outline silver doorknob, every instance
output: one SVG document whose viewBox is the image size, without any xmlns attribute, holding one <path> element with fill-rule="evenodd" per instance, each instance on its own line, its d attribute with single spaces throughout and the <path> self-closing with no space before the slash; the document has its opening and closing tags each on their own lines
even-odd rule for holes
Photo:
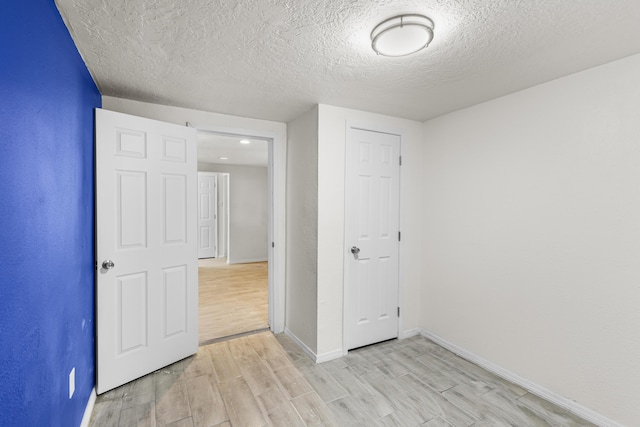
<svg viewBox="0 0 640 427">
<path fill-rule="evenodd" d="M 360 248 L 356 247 L 357 246 L 352 246 L 352 248 L 350 250 L 353 255 L 355 259 L 359 259 L 358 258 L 360 252 Z"/>
<path fill-rule="evenodd" d="M 114 268 L 115 266 L 114 262 L 111 260 L 108 259 L 102 262 L 102 268 L 108 270 Z"/>
</svg>

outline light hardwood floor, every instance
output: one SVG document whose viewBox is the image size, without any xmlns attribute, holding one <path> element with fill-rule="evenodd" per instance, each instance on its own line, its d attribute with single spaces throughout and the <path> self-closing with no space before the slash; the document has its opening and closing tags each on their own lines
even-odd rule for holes
<svg viewBox="0 0 640 427">
<path fill-rule="evenodd" d="M 391 341 L 352 351 L 342 358 L 316 365 L 286 336 L 265 332 L 200 347 L 198 354 L 98 397 L 89 425 L 98 427 L 123 426 L 237 427 L 268 426 L 418 426 L 434 427 L 483 426 L 591 426 L 593 425 L 460 358 L 427 339 L 420 337 Z"/>
<path fill-rule="evenodd" d="M 268 268 L 266 262 L 227 265 L 225 257 L 198 260 L 199 286 L 199 340 L 200 344 L 207 343 L 220 338 L 235 335 L 241 333 L 268 328 Z"/>
</svg>

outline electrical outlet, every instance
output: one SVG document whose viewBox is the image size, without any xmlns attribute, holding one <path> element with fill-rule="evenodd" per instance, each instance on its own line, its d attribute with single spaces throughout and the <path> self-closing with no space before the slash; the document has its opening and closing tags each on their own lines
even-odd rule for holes
<svg viewBox="0 0 640 427">
<path fill-rule="evenodd" d="M 69 398 L 70 400 L 73 396 L 75 389 L 75 367 L 70 371 L 69 376 Z"/>
</svg>

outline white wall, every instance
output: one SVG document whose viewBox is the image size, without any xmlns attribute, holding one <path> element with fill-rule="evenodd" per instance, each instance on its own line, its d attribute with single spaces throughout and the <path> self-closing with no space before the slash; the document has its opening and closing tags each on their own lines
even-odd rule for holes
<svg viewBox="0 0 640 427">
<path fill-rule="evenodd" d="M 419 325 L 420 301 L 420 230 L 421 226 L 420 207 L 422 124 L 414 121 L 327 105 L 319 105 L 318 154 L 318 265 L 318 346 L 317 353 L 320 359 L 341 354 L 343 349 L 343 302 L 344 280 L 344 256 L 346 248 L 344 239 L 345 221 L 345 166 L 347 121 L 375 129 L 390 128 L 403 132 L 402 148 L 403 164 L 401 168 L 401 228 L 403 237 L 400 247 L 401 254 L 400 265 L 400 306 L 402 311 L 400 330 L 400 336 L 414 333 Z"/>
<path fill-rule="evenodd" d="M 419 323 L 425 329 L 509 371 L 625 425 L 640 425 L 640 56 L 633 56 L 429 121 L 424 126 L 425 147 L 423 156 L 421 189 L 422 197 L 422 315 Z"/>
<path fill-rule="evenodd" d="M 264 167 L 219 164 L 198 162 L 198 171 L 225 173 L 229 174 L 228 238 L 227 259 L 229 264 L 263 261 L 267 261 L 269 243 L 268 238 L 268 168 Z"/>
<path fill-rule="evenodd" d="M 286 328 L 313 353 L 317 353 L 317 254 L 318 220 L 318 108 L 314 108 L 288 124 L 287 195 L 287 275 Z"/>
</svg>

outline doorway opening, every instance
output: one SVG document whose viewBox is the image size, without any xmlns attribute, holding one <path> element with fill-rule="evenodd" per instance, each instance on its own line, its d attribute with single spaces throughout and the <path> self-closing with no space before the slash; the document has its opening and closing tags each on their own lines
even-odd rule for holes
<svg viewBox="0 0 640 427">
<path fill-rule="evenodd" d="M 269 303 L 272 213 L 271 156 L 273 140 L 269 138 L 205 130 L 198 130 L 198 222 L 199 258 L 198 262 L 199 284 L 199 343 L 203 345 L 228 337 L 270 328 Z"/>
</svg>

